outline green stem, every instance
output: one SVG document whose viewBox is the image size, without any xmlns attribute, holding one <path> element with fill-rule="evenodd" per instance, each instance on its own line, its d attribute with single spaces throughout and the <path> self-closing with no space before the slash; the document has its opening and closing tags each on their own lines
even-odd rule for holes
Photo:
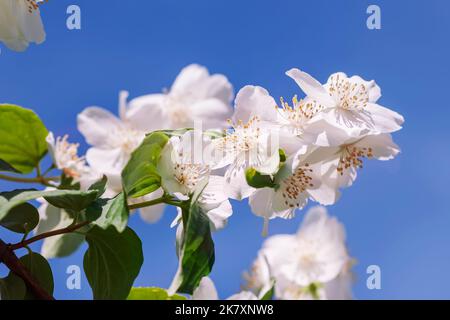
<svg viewBox="0 0 450 320">
<path fill-rule="evenodd" d="M 163 203 L 168 203 L 169 199 L 163 196 L 163 197 L 149 201 L 143 202 L 141 203 L 128 205 L 128 206 L 130 210 L 142 208 L 151 206 Z"/>
<path fill-rule="evenodd" d="M 58 235 L 69 233 L 76 231 L 84 226 L 88 225 L 90 222 L 86 221 L 78 224 L 72 224 L 69 226 L 65 228 L 59 229 L 44 233 L 38 235 L 29 239 L 9 246 L 10 250 L 12 250 L 12 251 L 26 247 L 31 244 L 40 240 Z"/>
<path fill-rule="evenodd" d="M 24 183 L 37 183 L 42 184 L 46 186 L 54 186 L 49 183 L 52 181 L 56 181 L 60 178 L 58 177 L 52 177 L 46 178 L 41 176 L 34 178 L 29 178 L 12 176 L 0 174 L 0 179 L 13 182 Z"/>
</svg>

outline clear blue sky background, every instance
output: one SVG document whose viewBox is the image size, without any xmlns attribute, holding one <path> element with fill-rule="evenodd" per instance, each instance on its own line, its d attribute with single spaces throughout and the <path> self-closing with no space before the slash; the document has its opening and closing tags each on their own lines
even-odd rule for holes
<svg viewBox="0 0 450 320">
<path fill-rule="evenodd" d="M 403 114 L 406 120 L 405 128 L 394 136 L 403 153 L 392 162 L 368 162 L 352 188 L 346 190 L 337 204 L 328 209 L 346 225 L 351 254 L 357 258 L 355 296 L 361 299 L 450 298 L 450 214 L 448 205 L 450 170 L 449 86 L 450 64 L 450 2 L 442 0 L 412 1 L 351 0 L 329 1 L 199 0 L 195 1 L 153 0 L 114 1 L 58 0 L 49 2 L 42 10 L 47 32 L 47 42 L 20 55 L 3 48 L 0 57 L 0 101 L 15 103 L 36 110 L 48 127 L 58 135 L 69 133 L 72 140 L 83 142 L 82 149 L 87 147 L 76 129 L 76 115 L 87 105 L 100 105 L 116 112 L 118 91 L 125 88 L 134 96 L 155 92 L 169 86 L 181 68 L 194 62 L 206 65 L 212 71 L 226 74 L 237 89 L 249 83 L 267 87 L 275 97 L 292 95 L 299 92 L 294 82 L 283 75 L 291 67 L 303 68 L 324 82 L 332 72 L 341 71 L 377 80 L 383 91 L 381 103 Z M 249 267 L 264 239 L 260 235 L 262 221 L 250 213 L 246 203 L 234 203 L 234 213 L 226 229 L 215 235 L 217 258 L 212 276 L 223 298 L 239 290 L 242 272 Z M 177 267 L 174 245 L 174 231 L 168 227 L 175 213 L 169 209 L 162 221 L 155 225 L 144 224 L 138 216 L 133 216 L 130 223 L 144 241 L 145 261 L 135 285 L 168 287 Z M 82 265 L 85 246 L 72 257 L 51 261 L 56 283 L 56 298 L 91 298 L 90 289 L 83 274 L 82 290 L 67 291 L 65 284 L 67 266 L 74 264 Z M 65 26 L 67 5 L 77 3 L 82 9 L 82 31 L 68 31 Z M 382 289 L 373 291 L 366 289 L 366 267 L 372 264 L 380 265 L 382 272 Z M 369 4 L 378 4 L 382 11 L 382 29 L 371 31 L 366 28 L 366 9 Z M 295 232 L 302 218 L 301 212 L 293 221 L 280 220 L 271 224 L 270 234 Z M 0 237 L 14 242 L 17 237 L 2 230 Z M 14 189 L 17 185 L 0 183 L 1 189 Z M 0 275 L 6 271 L 0 266 Z"/>
</svg>

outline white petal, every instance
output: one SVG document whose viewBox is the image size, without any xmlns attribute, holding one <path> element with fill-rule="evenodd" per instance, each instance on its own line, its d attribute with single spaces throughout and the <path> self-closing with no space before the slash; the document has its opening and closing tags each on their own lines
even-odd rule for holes
<svg viewBox="0 0 450 320">
<path fill-rule="evenodd" d="M 394 158 L 400 151 L 399 147 L 394 143 L 390 134 L 380 134 L 376 135 L 370 135 L 365 137 L 355 144 L 355 146 L 360 147 L 372 148 L 373 157 L 379 160 L 389 160 Z"/>
<path fill-rule="evenodd" d="M 369 112 L 373 125 L 375 128 L 375 132 L 384 133 L 388 133 L 397 131 L 401 129 L 403 124 L 404 120 L 403 116 L 402 116 L 396 112 L 389 109 L 373 103 L 369 103 L 366 107 L 366 111 Z"/>
<path fill-rule="evenodd" d="M 130 155 L 124 152 L 120 148 L 110 149 L 102 149 L 93 147 L 95 148 L 89 148 L 86 154 L 86 159 L 89 165 L 93 168 L 98 172 L 108 175 L 120 174 L 122 170 L 125 166 L 129 160 Z"/>
<path fill-rule="evenodd" d="M 78 129 L 84 136 L 88 144 L 101 148 L 110 148 L 109 136 L 118 130 L 122 125 L 121 121 L 109 111 L 98 107 L 88 107 L 83 112 L 78 115 L 77 120 Z"/>
<path fill-rule="evenodd" d="M 0 2 L 0 40 L 4 42 L 10 49 L 17 51 L 23 51 L 27 49 L 29 43 L 33 42 L 39 44 L 45 40 L 45 33 L 41 18 L 39 9 L 33 10 L 30 14 L 27 1 L 4 0 Z"/>
<path fill-rule="evenodd" d="M 125 118 L 128 124 L 134 129 L 143 131 L 148 133 L 157 130 L 168 129 L 168 118 L 167 111 L 165 108 L 165 102 L 166 96 L 162 94 L 150 94 L 133 99 L 128 104 L 128 108 L 125 114 Z"/>
<path fill-rule="evenodd" d="M 227 127 L 227 120 L 231 118 L 233 111 L 230 105 L 225 103 L 217 98 L 211 98 L 202 100 L 189 106 L 189 111 L 192 117 L 193 121 L 202 121 L 202 129 L 221 129 Z"/>
<path fill-rule="evenodd" d="M 171 88 L 171 93 L 182 95 L 194 91 L 195 93 L 195 90 L 199 83 L 200 83 L 209 77 L 209 73 L 206 68 L 197 64 L 191 64 L 181 70 L 181 71 L 175 80 Z"/>
<path fill-rule="evenodd" d="M 364 85 L 369 92 L 369 102 L 371 102 L 375 103 L 381 96 L 381 90 L 374 80 L 367 81 L 358 76 L 353 76 L 348 79 L 353 83 L 360 83 Z"/>
<path fill-rule="evenodd" d="M 316 100 L 320 103 L 327 107 L 333 107 L 335 104 L 334 100 L 333 100 L 325 89 L 320 82 L 319 82 L 307 73 L 300 70 L 296 68 L 294 68 L 286 72 L 286 75 L 292 78 L 302 90 L 308 97 Z"/>
<path fill-rule="evenodd" d="M 275 215 L 273 207 L 273 199 L 275 195 L 274 189 L 268 188 L 260 188 L 255 191 L 249 198 L 249 204 L 253 213 L 258 216 L 263 217 L 269 219 L 273 218 Z"/>
<path fill-rule="evenodd" d="M 235 102 L 235 111 L 233 117 L 233 121 L 236 123 L 240 121 L 247 123 L 253 116 L 258 116 L 260 120 L 267 121 L 276 121 L 277 117 L 276 102 L 269 94 L 267 90 L 261 87 L 248 85 L 242 88 L 237 94 Z"/>
<path fill-rule="evenodd" d="M 208 277 L 203 277 L 200 282 L 199 286 L 194 290 L 192 297 L 193 300 L 217 300 L 219 299 L 217 291 L 215 286 L 212 280 Z"/>
<path fill-rule="evenodd" d="M 229 167 L 225 174 L 226 183 L 224 188 L 225 192 L 229 198 L 237 200 L 241 200 L 246 198 L 250 196 L 256 189 L 250 186 L 249 186 L 246 180 L 245 173 L 244 169 L 238 169 L 234 170 Z"/>
<path fill-rule="evenodd" d="M 52 132 L 49 132 L 49 133 L 46 138 L 47 145 L 48 147 L 48 151 L 51 157 L 54 164 L 56 164 L 55 152 L 56 142 L 54 136 Z"/>
<path fill-rule="evenodd" d="M 226 299 L 228 300 L 258 300 L 257 296 L 252 292 L 248 291 L 242 291 L 242 292 L 235 294 Z"/>
<path fill-rule="evenodd" d="M 228 201 L 223 201 L 219 206 L 207 212 L 207 215 L 210 221 L 212 227 L 212 231 L 216 231 L 222 229 L 227 225 L 227 221 L 228 219 L 232 214 L 233 213 L 231 203 L 227 200 Z"/>
<path fill-rule="evenodd" d="M 155 223 L 159 221 L 163 214 L 166 206 L 165 204 L 159 204 L 139 209 L 140 215 L 143 220 L 149 223 Z M 149 194 L 142 197 L 133 199 L 133 201 L 138 202 L 142 202 L 154 200 L 160 198 L 163 194 L 164 193 L 162 189 L 161 188 Z"/>
</svg>

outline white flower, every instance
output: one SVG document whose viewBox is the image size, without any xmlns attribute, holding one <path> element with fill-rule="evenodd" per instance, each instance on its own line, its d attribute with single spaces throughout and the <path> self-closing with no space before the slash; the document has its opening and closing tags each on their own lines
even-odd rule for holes
<svg viewBox="0 0 450 320">
<path fill-rule="evenodd" d="M 189 131 L 180 137 L 176 136 L 172 137 L 163 149 L 158 165 L 158 171 L 161 177 L 161 184 L 166 193 L 170 194 L 182 200 L 186 200 L 196 192 L 201 192 L 198 201 L 200 206 L 210 219 L 213 230 L 219 229 L 225 226 L 227 218 L 232 215 L 232 208 L 224 191 L 224 186 L 225 182 L 223 177 L 210 174 L 211 170 L 210 160 L 207 153 L 211 146 L 210 140 L 204 135 L 196 131 Z M 180 221 L 181 213 L 176 217 L 174 224 Z"/>
<path fill-rule="evenodd" d="M 328 205 L 333 204 L 336 200 L 336 191 L 328 185 L 322 182 L 322 163 L 315 160 L 311 157 L 314 153 L 310 152 L 306 146 L 295 155 L 289 158 L 286 163 L 274 177 L 275 188 L 271 188 L 267 187 L 258 189 L 250 197 L 249 202 L 253 213 L 266 219 L 263 234 L 267 234 L 267 228 L 268 220 L 277 217 L 288 219 L 294 217 L 296 209 L 301 209 L 306 205 L 309 198 L 324 205 Z"/>
<path fill-rule="evenodd" d="M 220 300 L 218 295 L 217 290 L 212 280 L 208 277 L 203 277 L 200 282 L 199 286 L 195 289 L 192 296 L 192 300 Z M 226 300 L 258 300 L 258 297 L 253 293 L 249 291 L 243 291 L 231 296 Z"/>
<path fill-rule="evenodd" d="M 120 173 L 130 158 L 132 152 L 138 147 L 145 137 L 146 132 L 157 130 L 166 127 L 163 119 L 156 114 L 142 107 L 135 107 L 130 103 L 127 107 L 127 101 L 128 93 L 124 91 L 120 93 L 119 106 L 119 119 L 108 111 L 98 107 L 90 107 L 85 109 L 77 118 L 79 131 L 83 134 L 89 144 L 94 146 L 87 151 L 86 158 L 88 163 L 97 170 L 107 175 L 111 182 L 115 182 L 120 192 Z"/>
<path fill-rule="evenodd" d="M 32 0 L 0 0 L 0 41 L 4 42 L 6 46 L 12 50 L 19 51 L 25 51 L 30 43 L 41 44 L 45 39 L 45 33 L 39 10 L 38 1 Z"/>
<path fill-rule="evenodd" d="M 92 169 L 99 173 L 108 176 L 107 190 L 106 195 L 112 197 L 122 191 L 121 172 L 129 160 L 133 151 L 139 146 L 145 137 L 145 133 L 166 128 L 167 122 L 161 113 L 157 110 L 133 103 L 133 100 L 127 104 L 128 92 L 122 91 L 119 96 L 119 118 L 108 111 L 98 107 L 90 107 L 85 109 L 77 118 L 79 131 L 83 134 L 87 142 L 93 146 L 87 151 L 86 159 Z M 157 221 L 162 214 L 163 205 L 157 205 L 140 209 L 140 215 L 145 221 L 152 222 Z M 130 204 L 133 203 L 152 200 L 157 198 L 161 194 L 161 190 L 158 190 L 153 193 L 137 199 L 133 199 L 129 200 Z"/>
<path fill-rule="evenodd" d="M 240 90 L 236 98 L 235 105 L 235 112 L 233 116 L 233 129 L 229 131 L 225 137 L 214 140 L 217 150 L 223 154 L 222 163 L 216 167 L 229 165 L 225 173 L 226 183 L 226 189 L 229 196 L 231 198 L 240 200 L 249 196 L 255 191 L 246 183 L 245 172 L 248 168 L 253 168 L 262 173 L 270 175 L 275 173 L 278 169 L 279 163 L 279 152 L 276 129 L 273 124 L 277 117 L 276 104 L 274 100 L 263 87 L 251 86 L 246 86 Z"/>
<path fill-rule="evenodd" d="M 49 152 L 52 158 L 54 164 L 57 169 L 61 170 L 68 176 L 74 178 L 78 178 L 86 171 L 87 167 L 86 162 L 84 158 L 78 156 L 78 150 L 79 144 L 73 143 L 68 143 L 68 135 L 64 135 L 63 137 L 58 137 L 55 139 L 53 134 L 51 131 L 46 138 Z"/>
<path fill-rule="evenodd" d="M 325 207 L 314 207 L 308 211 L 300 228 L 296 235 L 276 235 L 266 240 L 252 268 L 252 272 L 247 277 L 247 287 L 258 292 L 264 287 L 275 281 L 275 297 L 281 299 L 306 299 L 315 298 L 311 292 L 311 288 L 316 288 L 319 297 L 325 298 L 328 291 L 328 298 L 334 297 L 338 298 L 337 294 L 343 290 L 348 293 L 347 281 L 338 282 L 350 274 L 349 267 L 350 260 L 345 244 L 345 229 L 335 218 L 328 216 Z"/>
<path fill-rule="evenodd" d="M 390 134 L 378 134 L 365 136 L 359 139 L 354 139 L 350 140 L 345 144 L 338 147 L 322 148 L 318 150 L 316 156 L 320 156 L 325 163 L 322 170 L 326 183 L 336 189 L 351 186 L 357 177 L 357 170 L 363 168 L 364 161 L 370 159 L 375 159 L 384 161 L 393 159 L 400 151 L 399 147 L 393 142 Z"/>
<path fill-rule="evenodd" d="M 374 81 L 366 81 L 358 76 L 353 76 L 349 78 L 343 73 L 339 72 L 330 76 L 326 84 L 322 86 L 319 82 L 308 74 L 297 69 L 291 69 L 286 74 L 296 81 L 296 82 L 305 93 L 308 100 L 320 105 L 325 110 L 320 114 L 327 122 L 336 127 L 339 131 L 330 132 L 326 135 L 322 136 L 318 143 L 325 146 L 341 144 L 343 139 L 350 137 L 358 137 L 364 134 L 370 134 L 389 133 L 399 130 L 404 120 L 402 116 L 395 112 L 376 103 L 381 95 L 381 91 Z"/>
<path fill-rule="evenodd" d="M 203 129 L 220 128 L 226 126 L 226 121 L 232 114 L 231 102 L 233 98 L 233 90 L 232 86 L 224 75 L 218 74 L 210 75 L 208 71 L 205 67 L 195 64 L 191 64 L 183 69 L 177 77 L 171 88 L 167 93 L 161 94 L 151 94 L 134 99 L 130 104 L 137 107 L 142 108 L 161 115 L 168 120 L 165 129 L 175 129 L 193 127 L 195 122 L 202 122 Z M 156 119 L 152 119 L 149 121 L 156 121 Z"/>
</svg>

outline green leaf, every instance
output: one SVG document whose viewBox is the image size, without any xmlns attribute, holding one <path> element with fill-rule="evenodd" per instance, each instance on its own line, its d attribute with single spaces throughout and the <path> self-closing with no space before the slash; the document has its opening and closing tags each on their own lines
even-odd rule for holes
<svg viewBox="0 0 450 320">
<path fill-rule="evenodd" d="M 80 190 L 81 186 L 79 182 L 74 182 L 74 178 L 72 177 L 67 176 L 63 173 L 61 176 L 60 183 L 58 187 L 57 188 L 61 190 Z"/>
<path fill-rule="evenodd" d="M 39 213 L 35 207 L 28 203 L 25 203 L 13 208 L 9 211 L 5 217 L 0 220 L 0 225 L 14 232 L 24 234 L 29 232 L 35 228 L 39 222 Z"/>
<path fill-rule="evenodd" d="M 190 205 L 183 209 L 183 234 L 180 242 L 178 245 L 180 252 L 179 256 L 180 260 L 178 269 L 170 288 L 168 292 L 178 292 L 192 294 L 195 288 L 197 288 L 202 278 L 210 274 L 215 260 L 214 245 L 211 234 L 210 226 L 210 222 L 208 218 L 202 211 L 197 201 L 197 197 L 194 196 Z"/>
<path fill-rule="evenodd" d="M 55 193 L 46 195 L 43 196 L 46 201 L 52 205 L 58 208 L 79 212 L 85 209 L 98 198 L 98 190 L 90 190 L 85 192 L 81 191 L 71 190 L 61 190 L 58 192 L 57 190 Z"/>
<path fill-rule="evenodd" d="M 21 278 L 10 272 L 6 278 L 0 279 L 0 300 L 24 300 L 27 290 L 26 286 L 24 282 Z"/>
<path fill-rule="evenodd" d="M 8 172 L 21 173 L 18 171 L 14 168 L 8 163 L 1 159 L 0 160 L 0 171 L 6 171 Z"/>
<path fill-rule="evenodd" d="M 99 198 L 103 195 L 106 190 L 107 179 L 106 175 L 103 175 L 102 179 L 101 179 L 90 186 L 88 190 L 93 190 L 97 191 L 97 198 Z"/>
<path fill-rule="evenodd" d="M 267 175 L 263 175 L 257 171 L 253 168 L 249 168 L 246 172 L 246 177 L 247 183 L 251 186 L 255 188 L 262 188 L 266 187 L 273 188 L 275 187 L 275 184 L 271 176 Z"/>
<path fill-rule="evenodd" d="M 56 207 L 71 210 L 80 211 L 84 209 L 97 198 L 97 191 L 93 190 L 84 192 L 75 190 L 65 190 L 39 191 L 27 189 L 28 190 L 13 190 L 15 191 L 0 194 L 0 198 L 2 197 L 10 200 L 8 201 L 0 200 L 0 221 L 4 218 L 11 209 L 24 203 L 38 198 L 43 197 L 50 203 Z"/>
<path fill-rule="evenodd" d="M 13 105 L 1 104 L 0 109 L 0 159 L 6 162 L 16 170 L 25 174 L 32 172 L 36 168 L 40 161 L 45 155 L 47 151 L 47 146 L 46 139 L 48 132 L 45 126 L 36 114 L 31 110 Z"/>
<path fill-rule="evenodd" d="M 260 300 L 273 300 L 274 295 L 275 287 L 273 284 L 268 291 L 263 294 Z"/>
<path fill-rule="evenodd" d="M 147 136 L 142 143 L 133 153 L 130 160 L 122 172 L 122 182 L 126 195 L 133 197 L 139 197 L 155 191 L 160 187 L 161 179 L 157 172 L 157 164 L 162 150 L 169 139 L 168 136 L 160 132 L 156 132 Z"/>
<path fill-rule="evenodd" d="M 105 299 L 126 299 L 132 287 L 134 280 L 138 275 L 143 262 L 142 244 L 138 236 L 128 227 L 120 234 L 113 226 L 105 230 L 95 226 L 86 234 L 86 239 L 89 245 L 84 257 L 84 270 L 93 292 L 94 299 L 104 300 Z"/>
<path fill-rule="evenodd" d="M 94 223 L 103 229 L 107 229 L 108 227 L 113 226 L 117 229 L 118 232 L 123 232 L 126 227 L 128 222 L 129 212 L 127 202 L 124 193 L 121 193 L 113 199 L 109 200 L 107 204 L 103 208 L 103 212 L 100 219 Z"/>
<path fill-rule="evenodd" d="M 159 130 L 152 133 L 161 133 L 169 137 L 177 136 L 181 136 L 185 134 L 186 132 L 191 131 L 194 129 L 192 128 L 180 128 L 182 129 L 168 130 Z"/>
<path fill-rule="evenodd" d="M 183 296 L 179 295 L 174 295 L 170 296 L 166 290 L 161 288 L 151 287 L 135 287 L 131 289 L 129 296 L 128 294 L 127 300 L 187 300 L 187 298 Z"/>
<path fill-rule="evenodd" d="M 27 268 L 39 284 L 45 291 L 51 295 L 53 295 L 54 285 L 53 275 L 52 271 L 48 262 L 44 257 L 39 254 L 33 252 L 24 256 L 19 259 L 22 264 Z M 25 299 L 34 299 L 32 292 L 27 292 Z"/>
</svg>

